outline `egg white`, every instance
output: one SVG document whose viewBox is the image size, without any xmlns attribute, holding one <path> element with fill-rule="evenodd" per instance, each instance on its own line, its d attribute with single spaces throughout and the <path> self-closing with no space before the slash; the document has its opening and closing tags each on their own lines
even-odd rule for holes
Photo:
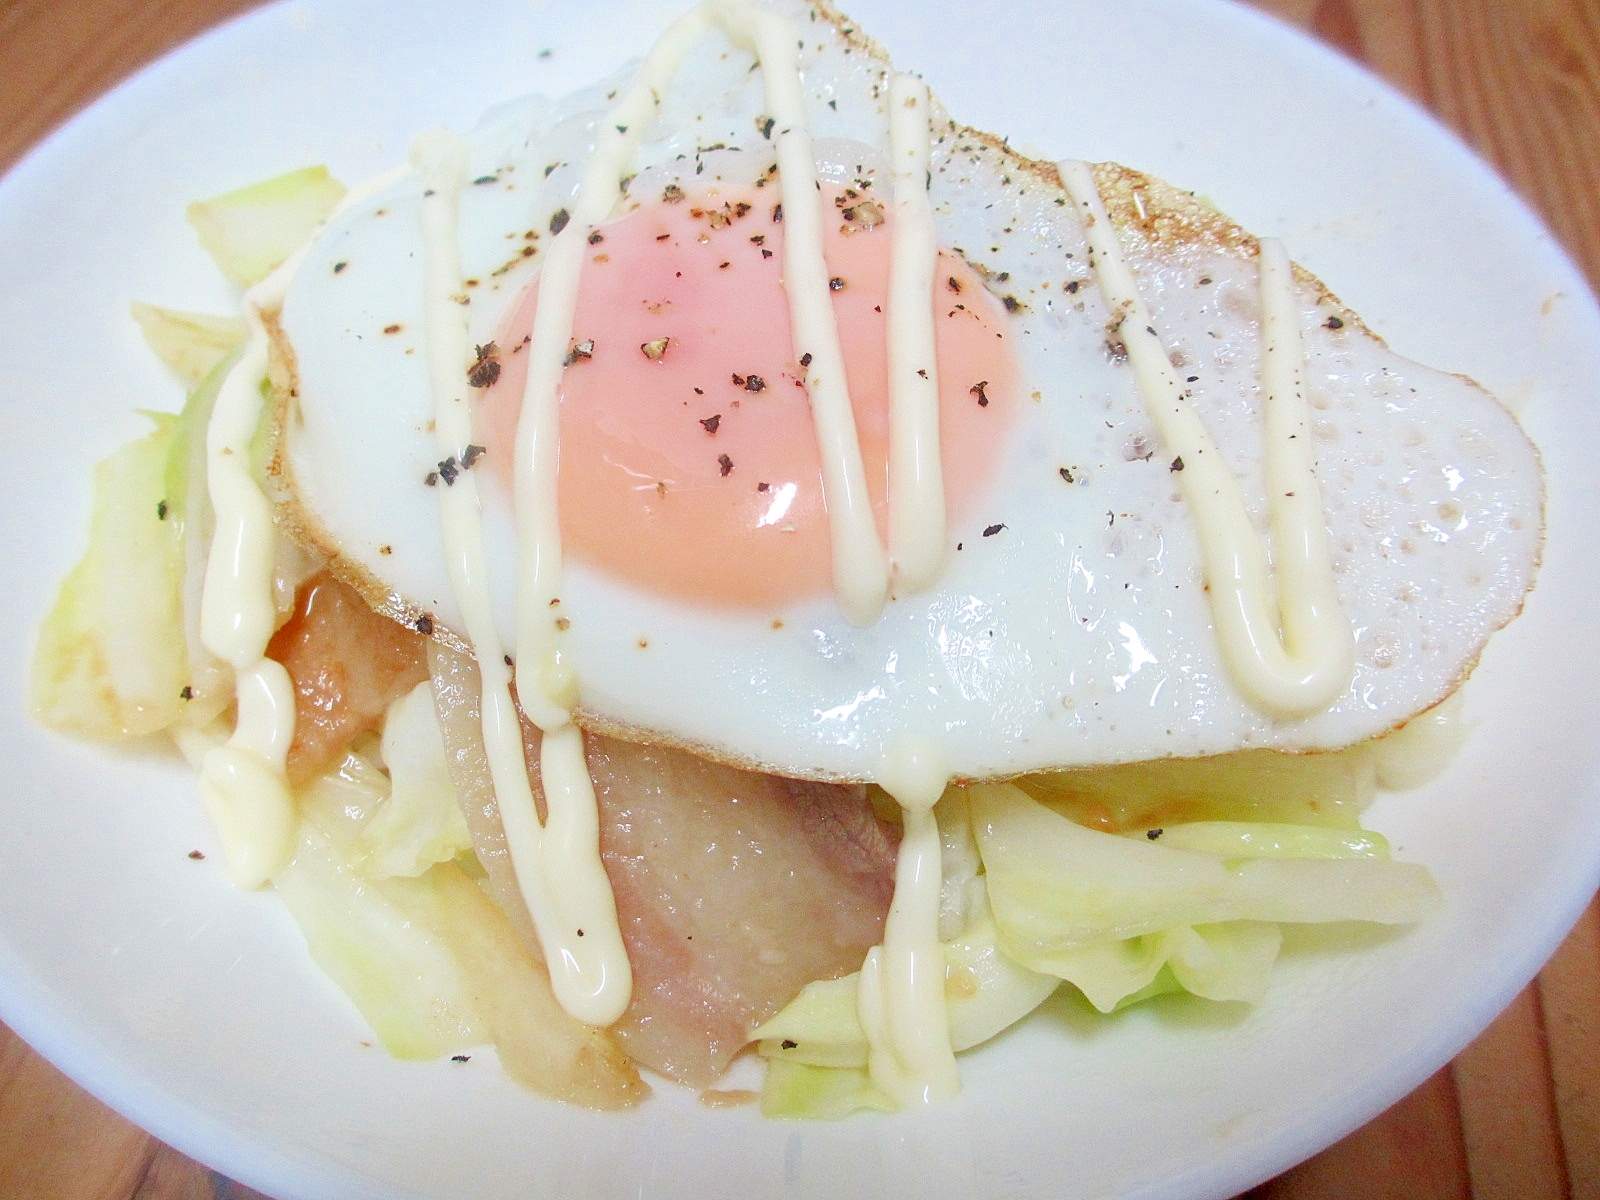
<svg viewBox="0 0 1600 1200">
<path fill-rule="evenodd" d="M 705 612 L 616 582 L 567 558 L 562 598 L 586 724 L 794 776 L 867 780 L 907 733 L 935 739 L 958 778 L 1004 777 L 1036 769 L 1217 753 L 1248 746 L 1306 749 L 1344 745 L 1386 730 L 1443 698 L 1461 682 L 1490 633 L 1516 614 L 1539 556 L 1542 496 L 1537 454 L 1508 412 L 1473 383 L 1400 360 L 1307 274 L 1298 279 L 1313 427 L 1342 603 L 1356 633 L 1357 664 L 1349 689 L 1325 712 L 1291 722 L 1262 715 L 1235 688 L 1219 656 L 1191 517 L 1115 342 L 1077 220 L 1047 166 L 1025 161 L 992 138 L 936 116 L 931 188 L 943 244 L 961 250 L 1018 309 L 1012 320 L 1030 396 L 991 490 L 967 524 L 951 526 L 949 566 L 934 591 L 895 598 L 869 629 L 850 627 L 827 595 L 774 612 Z M 419 182 L 409 176 L 343 214 L 312 245 L 277 318 L 284 390 L 279 471 L 289 523 L 331 555 L 377 604 L 404 620 L 428 613 L 439 637 L 462 627 L 446 577 L 435 491 L 423 481 L 438 459 L 423 346 Z M 1259 316 L 1252 240 L 1224 218 L 1156 181 L 1108 166 L 1098 176 L 1160 334 L 1193 384 L 1194 401 L 1264 529 L 1258 379 Z M 473 337 L 484 343 L 537 269 L 554 214 L 571 205 L 582 164 L 621 77 L 555 103 L 532 99 L 491 113 L 471 136 L 473 180 L 462 198 L 461 244 Z M 686 63 L 639 152 L 635 194 L 762 170 L 772 155 L 757 127 L 765 106 L 750 54 L 711 34 Z M 886 151 L 886 60 L 827 14 L 785 2 L 800 31 L 808 110 L 824 176 L 858 170 Z M 509 499 L 481 472 L 501 633 L 514 629 L 515 552 Z"/>
</svg>

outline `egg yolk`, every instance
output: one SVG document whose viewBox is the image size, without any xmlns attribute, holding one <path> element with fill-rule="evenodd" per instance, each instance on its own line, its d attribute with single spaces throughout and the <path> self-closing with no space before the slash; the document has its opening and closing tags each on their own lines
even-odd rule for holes
<svg viewBox="0 0 1600 1200">
<path fill-rule="evenodd" d="M 559 507 L 564 553 L 651 593 L 720 608 L 764 609 L 832 589 L 831 553 L 820 458 L 806 391 L 806 364 L 795 351 L 782 275 L 784 224 L 775 191 L 755 187 L 686 194 L 674 188 L 589 236 L 560 401 Z M 941 251 L 933 296 L 942 453 L 948 519 L 953 523 L 972 508 L 1000 459 L 1021 398 L 1008 315 L 964 258 Z M 889 419 L 885 315 L 891 243 L 889 208 L 845 190 L 826 224 L 824 253 L 868 488 L 881 537 L 887 535 Z M 508 489 L 538 283 L 520 299 L 496 339 L 501 372 L 478 411 L 479 432 Z"/>
</svg>

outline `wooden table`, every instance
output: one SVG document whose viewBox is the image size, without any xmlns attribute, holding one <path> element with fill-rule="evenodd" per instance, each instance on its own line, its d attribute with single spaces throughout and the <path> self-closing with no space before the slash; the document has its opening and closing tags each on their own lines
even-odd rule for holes
<svg viewBox="0 0 1600 1200">
<path fill-rule="evenodd" d="M 1475 1043 L 1408 1098 L 1334 1147 L 1249 1194 L 1252 1200 L 1505 1198 L 1511 1200 L 1600 1197 L 1600 907 L 1595 901 L 1538 978 Z M 1441 118 L 1498 168 L 1544 218 L 1595 286 L 1600 283 L 1600 0 L 1252 0 L 1368 65 Z M 0 1025 L 0 1196 L 78 1200 L 237 1200 L 258 1195 L 183 1157 L 86 1095 Z M 253 4 L 253 0 L 5 0 L 0 5 L 0 170 L 88 101 L 182 40 Z"/>
</svg>

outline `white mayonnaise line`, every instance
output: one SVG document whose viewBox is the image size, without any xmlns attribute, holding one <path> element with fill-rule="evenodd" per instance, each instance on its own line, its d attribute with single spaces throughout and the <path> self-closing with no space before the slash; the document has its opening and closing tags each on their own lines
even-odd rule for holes
<svg viewBox="0 0 1600 1200">
<path fill-rule="evenodd" d="M 297 815 L 283 770 L 295 723 L 295 690 L 286 670 L 264 654 L 276 624 L 273 584 L 276 534 L 270 502 L 251 474 L 251 447 L 261 418 L 261 386 L 267 372 L 269 340 L 259 311 L 281 302 L 283 267 L 243 297 L 248 333 L 246 346 L 220 387 L 206 433 L 207 488 L 215 514 L 215 532 L 205 571 L 200 622 L 202 644 L 236 671 L 237 722 L 229 741 L 206 752 L 200 771 L 200 797 L 220 837 L 226 873 L 238 887 L 258 888 L 289 860 L 295 844 Z"/>
<path fill-rule="evenodd" d="M 842 613 L 853 626 L 868 627 L 879 617 L 888 591 L 889 563 L 873 517 L 832 303 L 830 279 L 823 251 L 823 195 L 818 191 L 814 156 L 806 125 L 795 30 L 789 22 L 757 8 L 733 3 L 718 5 L 719 18 L 735 38 L 742 32 L 753 42 L 762 68 L 766 102 L 778 130 L 776 141 L 784 220 L 784 287 L 789 300 L 793 343 L 799 356 L 811 355 L 806 371 L 806 387 L 821 457 L 824 501 L 829 515 L 835 596 Z"/>
<path fill-rule="evenodd" d="M 598 872 L 598 819 L 581 736 L 570 718 L 578 697 L 577 676 L 563 645 L 567 620 L 560 610 L 562 563 L 557 486 L 559 453 L 559 390 L 569 350 L 582 262 L 589 234 L 612 214 L 640 138 L 691 43 L 714 24 L 755 44 L 771 113 L 783 129 L 778 138 L 779 171 L 786 197 L 786 271 L 797 346 L 809 346 L 813 357 L 810 396 L 824 463 L 824 485 L 833 533 L 835 584 L 842 611 L 858 625 L 876 619 L 887 589 L 888 565 L 873 522 L 833 317 L 821 238 L 821 209 L 798 72 L 795 32 L 788 22 L 737 0 L 708 0 L 670 25 L 642 65 L 636 78 L 603 118 L 566 223 L 547 248 L 528 353 L 528 372 L 515 441 L 513 472 L 519 559 L 516 694 L 529 718 L 542 730 L 541 769 L 550 816 L 542 841 L 573 858 L 588 857 Z M 554 973 L 557 950 L 546 944 Z M 536 886 L 554 891 L 553 879 Z M 624 1004 L 630 983 L 623 977 Z"/>
<path fill-rule="evenodd" d="M 511 675 L 492 613 L 480 502 L 473 470 L 462 469 L 449 484 L 442 476 L 438 483 L 450 581 L 482 676 L 482 721 L 487 757 L 515 874 L 545 953 L 554 992 L 565 1010 L 590 1024 L 607 1025 L 619 1018 L 631 999 L 631 967 L 621 938 L 614 898 L 599 853 L 597 815 L 580 732 L 568 722 L 546 733 L 541 754 L 548 820 L 541 829 L 526 765 L 521 729 L 511 689 Z M 459 196 L 466 179 L 468 152 L 464 141 L 445 133 L 419 137 L 412 153 L 423 193 L 420 212 L 425 258 L 426 353 L 435 407 L 435 429 L 440 458 L 462 461 L 474 435 L 466 391 L 471 354 L 466 309 L 454 299 L 464 288 L 458 247 Z"/>
<path fill-rule="evenodd" d="M 594 149 L 586 165 L 568 222 L 547 247 L 540 275 L 540 293 L 527 353 L 528 367 L 515 441 L 514 484 L 519 563 L 517 649 L 517 695 L 528 718 L 546 732 L 567 723 L 577 699 L 576 681 L 565 650 L 559 597 L 562 563 L 557 486 L 559 434 L 559 389 L 571 341 L 579 278 L 589 233 L 611 213 L 636 146 L 688 45 L 710 26 L 704 4 L 678 18 L 655 45 L 631 86 L 598 124 Z"/>
<path fill-rule="evenodd" d="M 942 878 L 942 841 L 933 809 L 950 775 L 934 744 L 913 739 L 898 743 L 878 771 L 880 784 L 901 804 L 904 826 L 896 864 L 895 888 L 881 944 L 868 952 L 858 981 L 857 1012 L 869 1044 L 868 1069 L 873 1084 L 901 1105 L 926 1104 L 953 1096 L 960 1087 L 950 1036 L 945 991 L 946 961 L 938 929 Z"/>
<path fill-rule="evenodd" d="M 1281 246 L 1263 240 L 1260 257 L 1263 319 L 1264 465 L 1275 572 L 1250 521 L 1239 485 L 1201 422 L 1153 326 L 1088 164 L 1070 159 L 1057 164 L 1063 183 L 1080 211 L 1097 278 L 1125 346 L 1147 408 L 1167 451 L 1183 461 L 1177 477 L 1197 526 L 1220 648 L 1231 677 L 1252 704 L 1273 716 L 1298 717 L 1326 708 L 1349 687 L 1354 665 L 1354 635 L 1337 599 L 1320 491 L 1315 478 L 1302 380 L 1303 360 L 1291 268 Z"/>
<path fill-rule="evenodd" d="M 938 252 L 933 209 L 928 190 L 930 139 L 927 86 L 914 76 L 899 74 L 892 80 L 889 96 L 889 135 L 893 185 L 893 210 L 890 278 L 887 302 L 890 422 L 889 495 L 890 554 L 895 579 L 908 593 L 922 590 L 937 581 L 946 559 L 946 517 L 940 441 L 939 400 L 933 305 L 934 278 Z"/>
<path fill-rule="evenodd" d="M 200 638 L 207 650 L 233 667 L 236 678 L 237 725 L 227 742 L 206 752 L 200 770 L 200 797 L 219 834 L 226 872 L 238 887 L 259 887 L 287 861 L 294 850 L 297 816 L 283 771 L 295 724 L 295 692 L 286 670 L 264 654 L 276 624 L 273 579 L 277 540 L 270 502 L 252 476 L 249 454 L 262 414 L 262 384 L 267 374 L 270 340 L 260 313 L 279 308 L 311 242 L 309 236 L 300 249 L 242 297 L 248 338 L 219 390 L 207 428 L 206 455 L 207 489 L 216 516 L 214 537 L 208 552 L 200 605 Z M 377 178 L 342 199 L 329 218 L 395 181 L 400 171 Z"/>
</svg>

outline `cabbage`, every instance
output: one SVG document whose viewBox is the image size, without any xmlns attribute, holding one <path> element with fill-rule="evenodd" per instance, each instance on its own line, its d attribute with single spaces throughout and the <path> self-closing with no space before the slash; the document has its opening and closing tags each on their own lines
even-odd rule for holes
<svg viewBox="0 0 1600 1200">
<path fill-rule="evenodd" d="M 344 195 L 345 187 L 332 177 L 323 165 L 290 172 L 189 206 L 187 215 L 200 240 L 224 274 L 235 283 L 247 287 L 260 282 L 306 241 Z"/>
<path fill-rule="evenodd" d="M 365 874 L 379 877 L 420 875 L 435 863 L 448 861 L 472 848 L 471 837 L 460 809 L 435 711 L 432 682 L 425 680 L 390 706 L 384 721 L 381 752 L 391 780 L 389 791 L 356 838 L 351 855 Z"/>
<path fill-rule="evenodd" d="M 1253 750 L 1195 759 L 1163 759 L 1112 766 L 1041 773 L 1016 780 L 1026 792 L 1084 826 L 1109 832 L 1143 831 L 1165 825 L 1210 820 L 1269 822 L 1358 830 L 1360 814 L 1374 796 L 1377 785 L 1374 744 L 1369 741 L 1340 751 L 1297 755 L 1268 750 Z"/>
<path fill-rule="evenodd" d="M 761 1099 L 761 1111 L 766 1117 L 836 1120 L 864 1110 L 891 1112 L 898 1107 L 893 1101 L 872 1085 L 865 1068 L 829 1068 L 778 1059 L 769 1062 Z"/>
<path fill-rule="evenodd" d="M 151 415 L 156 429 L 116 451 L 96 468 L 88 550 L 63 583 L 40 631 L 33 662 L 32 707 L 39 720 L 58 730 L 102 738 L 140 736 L 161 730 L 179 718 L 188 700 L 183 692 L 190 682 L 180 594 L 183 568 L 181 523 L 170 518 L 164 480 L 167 457 L 178 419 L 170 415 Z"/>
<path fill-rule="evenodd" d="M 246 322 L 241 317 L 225 317 L 168 309 L 136 301 L 131 306 L 131 315 L 140 326 L 148 345 L 191 389 L 195 388 L 223 361 L 230 358 L 244 343 L 247 332 Z"/>
<path fill-rule="evenodd" d="M 942 942 L 945 959 L 945 995 L 951 1045 L 959 1052 L 983 1043 L 1035 1010 L 1059 985 L 1059 978 L 1022 967 L 1000 950 L 968 816 L 966 789 L 949 788 L 936 808 L 943 846 L 942 928 L 956 931 Z M 893 1110 L 895 1104 L 872 1085 L 866 1071 L 868 1044 L 857 1010 L 858 971 L 842 978 L 810 983 L 797 997 L 755 1031 L 752 1039 L 769 1065 L 761 1102 L 766 1115 L 832 1119 L 863 1109 Z"/>
<path fill-rule="evenodd" d="M 301 929 L 314 960 L 352 1000 L 387 1050 L 400 1058 L 432 1058 L 492 1042 L 507 1073 L 524 1086 L 546 1096 L 594 1108 L 613 1109 L 636 1105 L 649 1091 L 609 1033 L 586 1026 L 560 1009 L 543 964 L 476 879 L 477 862 L 469 856 L 438 861 L 415 874 L 379 876 L 373 870 L 383 861 L 416 867 L 417 830 L 430 822 L 413 817 L 386 823 L 395 840 L 387 840 L 377 822 L 391 798 L 389 779 L 365 752 L 351 751 L 340 765 L 307 785 L 299 796 L 302 818 L 296 856 L 272 880 Z M 417 704 L 432 704 L 425 691 L 398 702 L 403 731 L 415 729 Z"/>
<path fill-rule="evenodd" d="M 967 789 L 1001 950 L 1022 966 L 1074 982 L 1097 1007 L 1107 1011 L 1156 983 L 1164 967 L 1176 983 L 1209 999 L 1258 999 L 1279 946 L 1276 922 L 1367 921 L 1398 925 L 1417 921 L 1438 903 L 1438 889 L 1424 867 L 1391 861 L 1375 835 L 1341 837 L 1324 830 L 1232 822 L 1166 827 L 1152 836 L 1126 837 L 1085 828 L 1028 796 L 1020 787 L 1004 785 L 975 785 Z"/>
</svg>

